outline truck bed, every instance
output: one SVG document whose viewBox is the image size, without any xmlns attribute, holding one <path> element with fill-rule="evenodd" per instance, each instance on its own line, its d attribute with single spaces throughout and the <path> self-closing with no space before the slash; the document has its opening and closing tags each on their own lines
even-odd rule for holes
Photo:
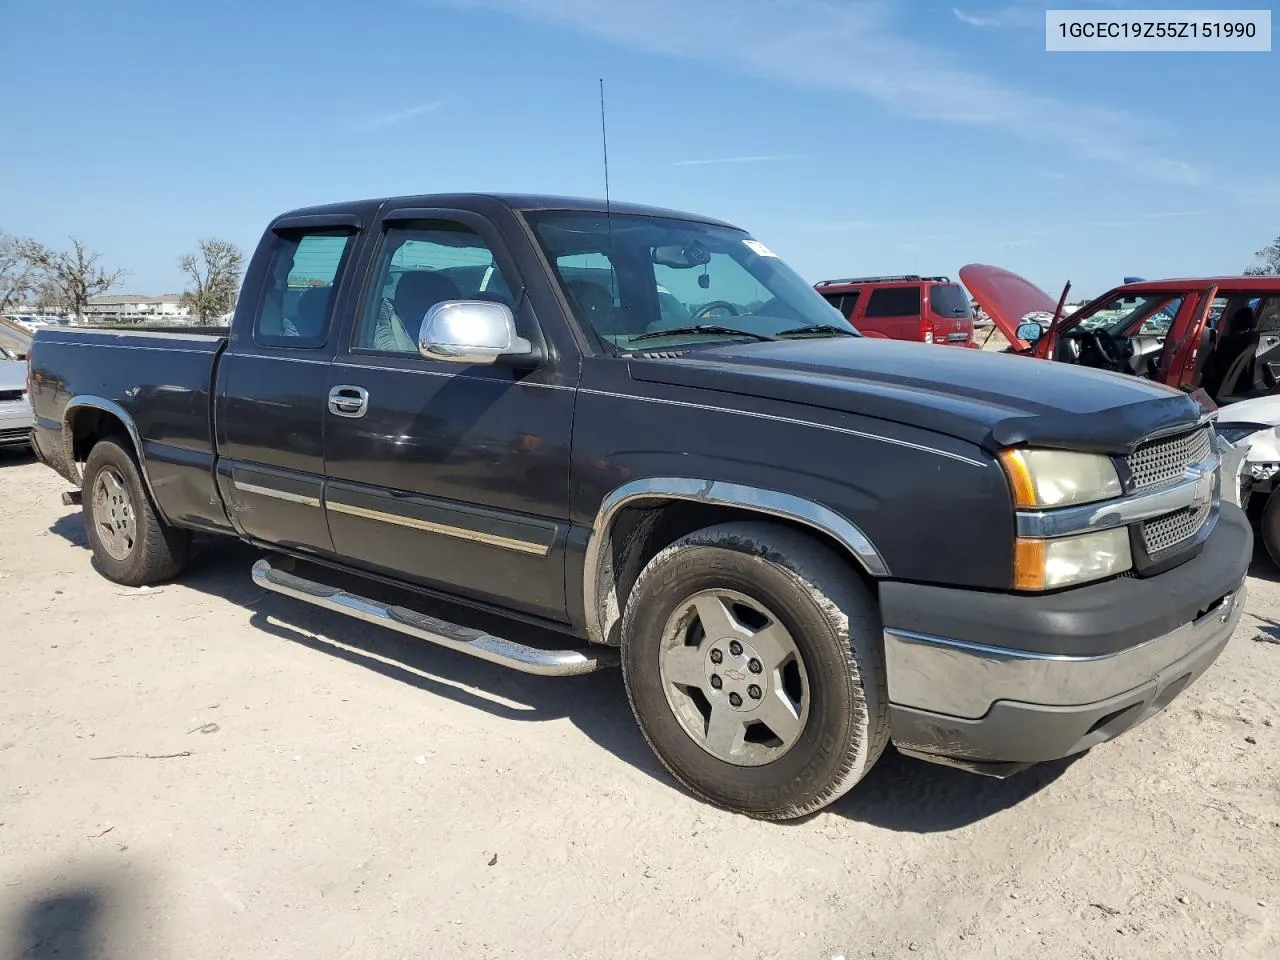
<svg viewBox="0 0 1280 960">
<path fill-rule="evenodd" d="M 143 460 L 145 476 L 158 507 L 169 521 L 209 529 L 230 529 L 214 484 L 215 451 L 212 394 L 217 359 L 227 342 L 226 331 L 155 329 L 41 328 L 33 338 L 30 355 L 33 406 L 40 439 L 39 456 L 73 482 L 79 483 L 76 463 L 84 457 L 81 442 L 107 418 L 115 417 L 131 433 Z M 62 449 L 54 438 L 63 437 Z"/>
</svg>

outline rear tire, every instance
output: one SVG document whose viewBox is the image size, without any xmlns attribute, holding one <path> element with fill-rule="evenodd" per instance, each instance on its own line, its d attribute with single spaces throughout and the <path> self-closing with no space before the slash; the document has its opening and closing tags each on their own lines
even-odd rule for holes
<svg viewBox="0 0 1280 960">
<path fill-rule="evenodd" d="M 184 567 L 189 552 L 190 532 L 166 524 L 154 510 L 143 484 L 138 466 L 130 449 L 120 440 L 110 437 L 98 441 L 91 450 L 85 465 L 82 493 L 82 509 L 87 535 L 97 568 L 108 579 L 127 586 L 151 585 L 171 578 Z"/>
<path fill-rule="evenodd" d="M 849 791 L 874 766 L 890 739 L 880 616 L 870 590 L 836 553 L 800 532 L 762 522 L 736 522 L 703 529 L 679 539 L 650 559 L 631 592 L 622 624 L 622 668 L 629 699 L 645 739 L 672 775 L 699 798 L 736 812 L 763 819 L 791 819 L 817 811 Z"/>
</svg>

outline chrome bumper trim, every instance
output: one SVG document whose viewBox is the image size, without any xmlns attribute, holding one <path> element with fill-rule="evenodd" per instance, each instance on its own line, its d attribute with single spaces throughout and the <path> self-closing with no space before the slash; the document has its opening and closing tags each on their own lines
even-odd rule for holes
<svg viewBox="0 0 1280 960">
<path fill-rule="evenodd" d="M 1243 584 L 1208 613 L 1162 636 L 1112 654 L 1078 657 L 1035 653 L 886 628 L 884 632 L 889 699 L 894 704 L 967 719 L 983 717 L 995 701 L 1005 700 L 1051 706 L 1081 706 L 1116 696 L 1160 677 L 1164 670 L 1200 648 L 1226 642 L 1242 615 L 1246 588 Z"/>
</svg>

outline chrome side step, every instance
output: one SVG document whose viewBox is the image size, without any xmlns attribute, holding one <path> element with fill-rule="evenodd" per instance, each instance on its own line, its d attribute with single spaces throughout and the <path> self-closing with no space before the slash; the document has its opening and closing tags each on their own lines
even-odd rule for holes
<svg viewBox="0 0 1280 960">
<path fill-rule="evenodd" d="M 390 628 L 404 634 L 529 674 L 560 677 L 586 674 L 619 665 L 619 651 L 608 647 L 550 650 L 531 647 L 422 614 L 403 607 L 379 603 L 342 590 L 300 577 L 276 568 L 264 557 L 252 566 L 252 579 L 262 588 L 358 619 Z"/>
</svg>

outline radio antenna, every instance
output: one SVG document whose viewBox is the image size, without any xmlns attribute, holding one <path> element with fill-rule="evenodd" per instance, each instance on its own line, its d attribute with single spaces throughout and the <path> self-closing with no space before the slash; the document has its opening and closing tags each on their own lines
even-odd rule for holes
<svg viewBox="0 0 1280 960">
<path fill-rule="evenodd" d="M 610 192 L 606 118 L 604 88 L 604 80 L 600 77 L 599 84 L 603 163 L 605 194 L 607 236 L 610 279 L 612 288 L 610 292 L 614 297 L 618 297 L 618 284 L 614 259 L 612 217 Z"/>
<path fill-rule="evenodd" d="M 599 82 L 600 106 L 604 178 L 606 209 L 607 215 L 611 213 L 610 196 L 608 151 L 607 142 L 607 131 L 604 86 L 604 80 L 600 77 Z"/>
</svg>

